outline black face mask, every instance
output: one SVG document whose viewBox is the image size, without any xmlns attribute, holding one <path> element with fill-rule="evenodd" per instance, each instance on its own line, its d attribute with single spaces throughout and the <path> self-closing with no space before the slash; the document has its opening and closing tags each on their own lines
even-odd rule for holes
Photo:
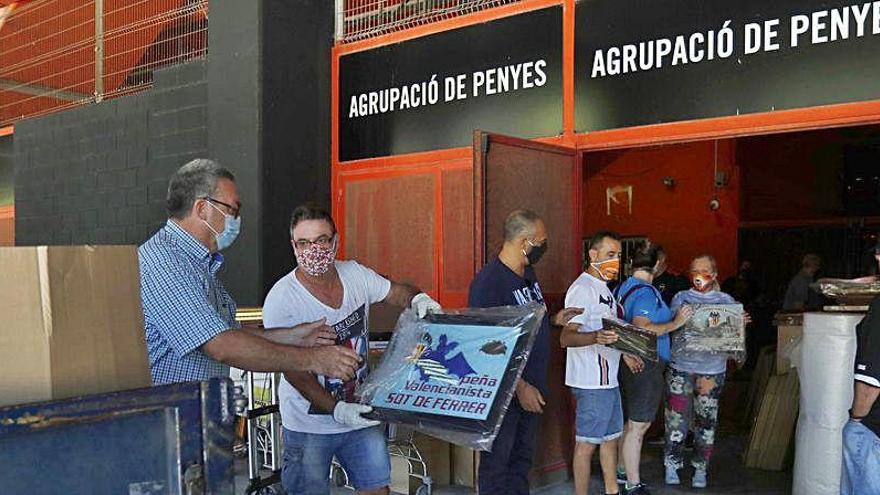
<svg viewBox="0 0 880 495">
<path fill-rule="evenodd" d="M 526 254 L 529 265 L 535 265 L 542 257 L 548 249 L 548 243 L 546 240 L 543 244 L 535 246 L 533 245 L 531 246 L 532 248 L 530 252 Z"/>
</svg>

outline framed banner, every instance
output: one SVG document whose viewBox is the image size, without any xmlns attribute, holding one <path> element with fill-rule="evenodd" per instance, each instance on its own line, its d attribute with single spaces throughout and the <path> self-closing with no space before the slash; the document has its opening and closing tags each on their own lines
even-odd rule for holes
<svg viewBox="0 0 880 495">
<path fill-rule="evenodd" d="M 673 334 L 673 345 L 674 353 L 691 352 L 709 352 L 724 353 L 745 352 L 745 331 L 744 310 L 742 304 L 694 304 L 694 314 L 680 330 Z"/>
<path fill-rule="evenodd" d="M 482 450 L 489 450 L 509 404 L 546 310 L 541 304 L 533 303 L 526 306 L 462 310 L 451 313 L 429 315 L 426 319 L 417 319 L 411 311 L 404 312 L 380 364 L 370 375 L 358 391 L 360 402 L 373 407 L 373 412 L 367 415 L 376 419 L 413 426 L 420 430 L 448 441 Z"/>
</svg>

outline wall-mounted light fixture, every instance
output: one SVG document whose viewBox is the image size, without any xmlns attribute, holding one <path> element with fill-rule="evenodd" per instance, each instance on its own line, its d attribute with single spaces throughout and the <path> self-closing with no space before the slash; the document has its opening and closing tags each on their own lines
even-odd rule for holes
<svg viewBox="0 0 880 495">
<path fill-rule="evenodd" d="M 718 196 L 718 190 L 727 185 L 728 181 L 726 172 L 718 170 L 718 142 L 717 138 L 714 142 L 714 169 L 713 182 L 714 188 L 712 201 L 710 199 L 709 206 L 710 210 L 717 211 L 721 205 Z"/>
</svg>

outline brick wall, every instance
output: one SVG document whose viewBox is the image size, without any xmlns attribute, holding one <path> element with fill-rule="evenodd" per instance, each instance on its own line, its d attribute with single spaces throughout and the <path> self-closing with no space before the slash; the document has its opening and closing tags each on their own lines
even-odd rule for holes
<svg viewBox="0 0 880 495">
<path fill-rule="evenodd" d="M 14 133 L 15 170 L 16 244 L 22 245 L 107 244 L 140 244 L 165 222 L 166 215 L 164 204 L 169 176 L 181 165 L 192 158 L 207 155 L 207 91 L 205 62 L 197 61 L 155 72 L 155 87 L 146 93 L 112 100 L 18 123 Z"/>
<path fill-rule="evenodd" d="M 141 243 L 166 220 L 164 205 L 168 178 L 179 166 L 197 156 L 211 157 L 233 170 L 243 203 L 241 236 L 226 252 L 222 278 L 240 306 L 261 305 L 266 292 L 293 264 L 286 226 L 293 206 L 310 200 L 328 204 L 330 184 L 330 52 L 333 41 L 333 2 L 309 0 L 270 1 L 260 0 L 253 2 L 217 2 L 211 5 L 208 60 L 159 70 L 149 91 L 17 123 L 14 138 L 17 245 Z"/>
</svg>

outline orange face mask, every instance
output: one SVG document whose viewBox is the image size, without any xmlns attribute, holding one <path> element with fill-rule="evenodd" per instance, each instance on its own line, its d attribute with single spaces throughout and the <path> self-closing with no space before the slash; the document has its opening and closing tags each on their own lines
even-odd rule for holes
<svg viewBox="0 0 880 495">
<path fill-rule="evenodd" d="M 620 269 L 620 258 L 613 258 L 611 259 L 600 262 L 591 263 L 590 266 L 595 269 L 603 280 L 608 281 L 616 279 Z"/>
<path fill-rule="evenodd" d="M 715 279 L 713 275 L 709 273 L 703 272 L 691 272 L 690 275 L 692 286 L 699 292 L 707 292 L 713 288 Z"/>
</svg>

